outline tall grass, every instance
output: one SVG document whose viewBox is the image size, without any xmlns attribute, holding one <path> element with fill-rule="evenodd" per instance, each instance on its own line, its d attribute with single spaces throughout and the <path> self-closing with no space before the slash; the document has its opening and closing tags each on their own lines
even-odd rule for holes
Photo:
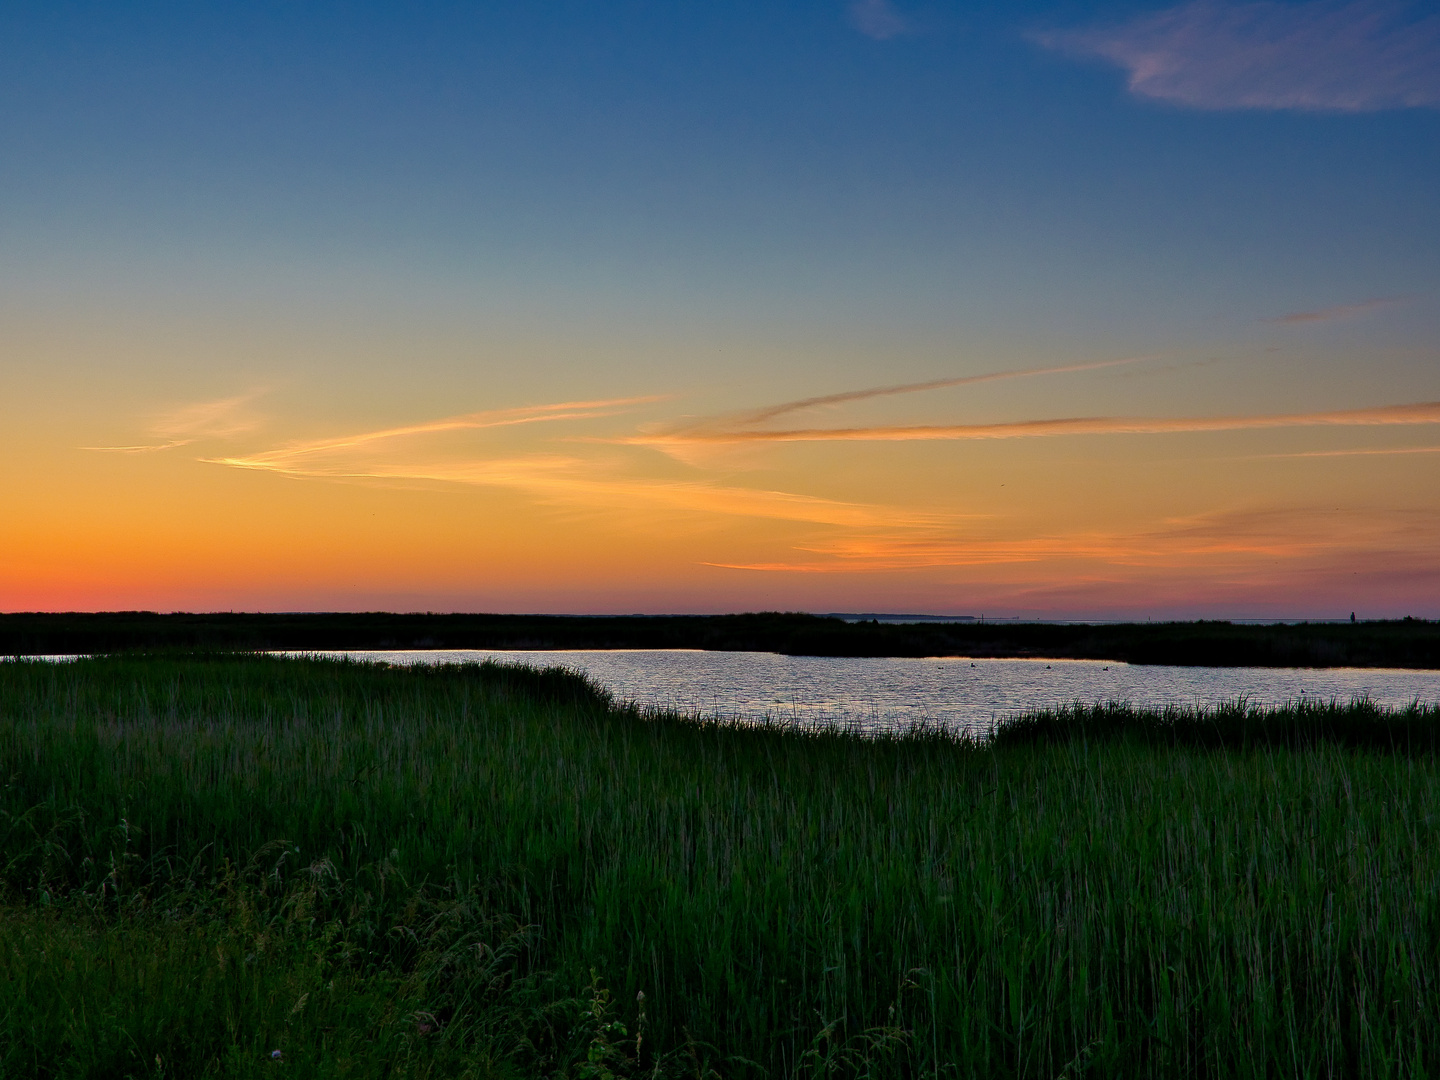
<svg viewBox="0 0 1440 1080">
<path fill-rule="evenodd" d="M 1440 765 L 1433 751 L 1437 709 L 1388 715 L 1366 707 L 1210 714 L 1074 710 L 1006 725 L 989 745 L 927 731 L 886 738 L 705 723 L 620 709 L 573 676 L 480 666 L 399 670 L 341 661 L 216 656 L 0 664 L 0 880 L 7 904 L 0 931 L 0 1056 L 6 1075 L 142 1075 L 244 1075 L 272 1068 L 269 1050 L 336 1075 L 519 1075 L 1024 1076 L 1420 1076 L 1440 1069 Z"/>
</svg>

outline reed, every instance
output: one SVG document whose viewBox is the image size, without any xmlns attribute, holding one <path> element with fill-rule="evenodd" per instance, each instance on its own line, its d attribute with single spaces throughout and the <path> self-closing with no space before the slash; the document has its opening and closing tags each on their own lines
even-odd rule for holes
<svg viewBox="0 0 1440 1080">
<path fill-rule="evenodd" d="M 222 655 L 0 663 L 0 1076 L 254 1075 L 289 1063 L 328 1075 L 621 1076 L 1420 1076 L 1440 1069 L 1440 764 L 1435 707 L 1388 713 L 1366 705 L 1193 713 L 1081 707 L 1010 722 L 984 743 L 925 729 L 883 737 L 707 722 L 622 708 L 574 675 L 483 666 L 397 669 L 351 662 Z"/>
</svg>

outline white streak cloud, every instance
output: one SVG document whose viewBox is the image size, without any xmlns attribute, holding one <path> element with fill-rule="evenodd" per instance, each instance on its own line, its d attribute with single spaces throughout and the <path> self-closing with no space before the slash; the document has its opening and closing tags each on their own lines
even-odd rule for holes
<svg viewBox="0 0 1440 1080">
<path fill-rule="evenodd" d="M 911 28 L 909 21 L 892 7 L 888 0 L 852 0 L 847 11 L 851 24 L 863 34 L 877 40 L 887 40 L 905 33 Z"/>
</svg>

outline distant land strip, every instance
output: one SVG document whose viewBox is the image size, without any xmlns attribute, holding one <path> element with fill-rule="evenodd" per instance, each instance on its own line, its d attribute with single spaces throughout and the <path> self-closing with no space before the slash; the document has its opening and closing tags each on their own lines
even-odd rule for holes
<svg viewBox="0 0 1440 1080">
<path fill-rule="evenodd" d="M 0 613 L 0 657 L 155 650 L 313 650 L 685 648 L 833 657 L 929 657 L 1076 659 L 1190 666 L 1332 667 L 1350 666 L 1440 669 L 1440 622 L 1421 619 L 1255 626 L 1218 621 L 1110 624 L 1103 625 L 971 622 L 919 623 L 848 622 L 836 617 L 774 612 L 700 616 L 583 616 L 391 613 L 107 613 Z"/>
</svg>

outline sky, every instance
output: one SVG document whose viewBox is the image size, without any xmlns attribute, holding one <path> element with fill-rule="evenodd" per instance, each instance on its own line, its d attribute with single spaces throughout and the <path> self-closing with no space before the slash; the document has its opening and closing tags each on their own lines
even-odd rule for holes
<svg viewBox="0 0 1440 1080">
<path fill-rule="evenodd" d="M 1440 618 L 1440 8 L 1401 0 L 1028 0 L 999 4 L 938 0 L 466 3 L 14 3 L 0 7 L 0 610 L 355 610 L 631 613 L 807 610 L 1068 618 Z"/>
</svg>

